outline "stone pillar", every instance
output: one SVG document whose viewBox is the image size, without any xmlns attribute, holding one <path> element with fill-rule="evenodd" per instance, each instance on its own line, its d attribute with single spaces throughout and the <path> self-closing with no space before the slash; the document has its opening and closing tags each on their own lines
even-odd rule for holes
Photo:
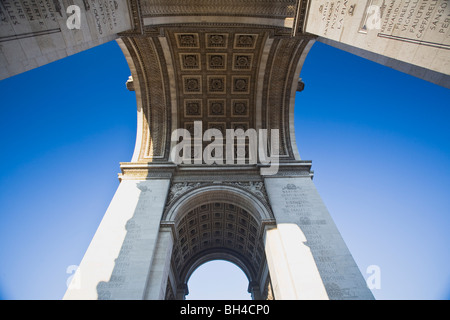
<svg viewBox="0 0 450 320">
<path fill-rule="evenodd" d="M 150 180 L 122 180 L 106 213 L 65 295 L 63 299 L 143 299 L 151 266 L 156 255 L 156 263 L 162 254 L 155 254 L 158 252 L 157 241 L 162 245 L 168 246 L 170 242 L 167 238 L 167 234 L 159 232 L 161 218 L 164 208 L 169 186 L 170 179 L 154 179 Z"/>
<path fill-rule="evenodd" d="M 311 252 L 309 248 L 305 245 L 306 239 L 299 227 L 295 224 L 278 224 L 277 227 L 270 227 L 266 229 L 265 240 L 265 250 L 275 297 L 278 300 L 327 300 L 328 296 Z"/>
<path fill-rule="evenodd" d="M 146 300 L 164 300 L 166 296 L 167 281 L 169 276 L 171 259 L 173 246 L 173 236 L 171 227 L 163 226 L 160 229 L 156 245 L 155 252 L 150 271 L 145 297 Z"/>
<path fill-rule="evenodd" d="M 324 298 L 335 299 L 373 299 L 373 296 L 339 232 L 318 193 L 312 181 L 309 171 L 286 171 L 280 166 L 280 174 L 265 177 L 265 186 L 277 225 L 275 229 L 267 229 L 265 237 L 266 253 L 273 290 L 276 299 L 320 299 Z"/>
</svg>

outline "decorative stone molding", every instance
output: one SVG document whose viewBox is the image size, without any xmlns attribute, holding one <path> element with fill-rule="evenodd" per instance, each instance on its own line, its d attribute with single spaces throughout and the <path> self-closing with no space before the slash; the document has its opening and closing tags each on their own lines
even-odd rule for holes
<svg viewBox="0 0 450 320">
<path fill-rule="evenodd" d="M 172 259 L 172 264 L 179 275 L 181 283 L 186 281 L 193 269 L 200 264 L 218 258 L 227 258 L 240 266 L 250 279 L 255 279 L 263 268 L 265 257 L 261 233 L 265 230 L 254 216 L 238 205 L 220 202 L 214 202 L 207 204 L 203 204 L 191 209 L 179 218 L 175 224 L 176 236 Z"/>
<path fill-rule="evenodd" d="M 170 188 L 169 190 L 169 194 L 167 199 L 166 206 L 172 204 L 173 200 L 177 198 L 183 194 L 194 188 L 202 185 L 202 183 L 198 182 L 180 182 L 178 183 L 173 183 Z"/>
<path fill-rule="evenodd" d="M 121 163 L 121 171 L 118 175 L 120 181 L 125 180 L 138 180 L 161 179 L 171 179 L 176 169 L 176 165 L 170 164 L 163 164 L 141 163 L 125 163 Z"/>
<path fill-rule="evenodd" d="M 139 117 L 140 143 L 136 145 L 137 160 L 144 161 L 163 161 L 168 159 L 170 146 L 171 100 L 170 98 L 168 70 L 162 47 L 160 42 L 150 37 L 123 37 L 122 40 L 129 56 L 133 63 L 134 74 L 132 74 L 134 80 L 139 83 L 139 88 L 136 88 L 136 97 L 140 100 L 137 105 L 141 106 L 141 110 L 138 109 Z"/>
<path fill-rule="evenodd" d="M 283 38 L 274 40 L 269 53 L 264 80 L 262 99 L 262 122 L 263 128 L 279 130 L 280 143 L 279 152 L 280 158 L 287 160 L 295 160 L 293 149 L 292 142 L 294 132 L 291 130 L 290 121 L 293 114 L 290 109 L 291 105 L 292 93 L 293 87 L 297 88 L 297 83 L 296 72 L 300 72 L 292 66 L 297 66 L 302 54 L 309 42 L 309 39 L 297 38 Z"/>
</svg>

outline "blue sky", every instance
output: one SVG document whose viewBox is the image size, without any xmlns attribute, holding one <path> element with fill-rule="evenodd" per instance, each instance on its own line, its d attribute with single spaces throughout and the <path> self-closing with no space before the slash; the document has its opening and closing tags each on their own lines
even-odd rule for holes
<svg viewBox="0 0 450 320">
<path fill-rule="evenodd" d="M 313 160 L 314 182 L 365 278 L 370 265 L 380 266 L 382 288 L 372 291 L 377 299 L 450 299 L 450 214 L 450 90 L 426 82 L 316 42 L 307 58 L 301 75 L 306 85 L 304 91 L 297 94 L 295 117 L 297 143 L 302 159 Z M 65 292 L 68 266 L 79 264 L 118 185 L 119 162 L 131 160 L 136 132 L 136 96 L 124 88 L 130 72 L 117 43 L 111 42 L 0 82 L 1 103 L 0 132 L 1 168 L 0 185 L 0 297 L 4 299 L 60 299 Z M 189 286 L 192 298 L 211 282 L 204 278 L 213 273 L 229 274 L 223 263 L 212 263 L 203 266 L 193 275 Z M 239 279 L 235 286 L 247 287 L 245 280 Z M 231 298 L 239 296 L 230 289 Z"/>
</svg>

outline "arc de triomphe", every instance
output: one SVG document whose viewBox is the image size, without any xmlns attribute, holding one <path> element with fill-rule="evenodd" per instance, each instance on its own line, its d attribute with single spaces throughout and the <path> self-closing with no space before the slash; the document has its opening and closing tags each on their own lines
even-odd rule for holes
<svg viewBox="0 0 450 320">
<path fill-rule="evenodd" d="M 374 299 L 312 181 L 311 162 L 300 159 L 294 135 L 294 96 L 304 88 L 299 76 L 305 58 L 315 41 L 320 41 L 450 89 L 450 7 L 448 1 L 388 1 L 228 0 L 131 0 L 17 1 L 3 0 L 0 5 L 0 79 L 11 76 L 114 39 L 118 42 L 129 64 L 131 75 L 125 86 L 136 94 L 138 127 L 135 149 L 131 162 L 121 163 L 120 184 L 94 237 L 64 298 L 69 299 L 183 299 L 188 292 L 187 281 L 194 270 L 203 263 L 217 259 L 224 259 L 234 263 L 243 270 L 249 281 L 249 291 L 254 299 Z M 206 146 L 220 136 L 233 139 L 231 144 L 211 150 Z M 234 145 L 235 137 L 247 133 L 242 148 Z M 191 136 L 194 144 L 176 149 Z M 220 155 L 232 157 L 221 162 Z M 215 139 L 205 135 L 212 132 Z"/>
</svg>

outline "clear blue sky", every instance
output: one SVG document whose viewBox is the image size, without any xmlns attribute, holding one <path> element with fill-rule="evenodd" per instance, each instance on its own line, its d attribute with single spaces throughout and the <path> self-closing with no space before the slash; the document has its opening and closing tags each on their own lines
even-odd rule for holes
<svg viewBox="0 0 450 320">
<path fill-rule="evenodd" d="M 381 289 L 372 291 L 377 299 L 450 299 L 450 90 L 428 83 L 316 42 L 300 74 L 306 84 L 305 90 L 297 95 L 295 116 L 297 141 L 302 159 L 313 161 L 314 181 L 320 193 L 364 276 L 369 265 L 379 265 L 381 272 Z M 125 90 L 125 82 L 131 73 L 116 42 L 111 42 L 0 82 L 1 103 L 0 134 L 1 165 L 0 188 L 0 299 L 60 299 L 64 294 L 68 277 L 67 267 L 79 264 L 118 185 L 119 162 L 131 160 L 136 132 L 136 102 L 134 93 Z M 188 298 L 195 297 L 209 281 L 201 278 L 218 272 L 223 275 L 229 272 L 220 262 L 206 265 L 193 274 Z M 244 280 L 237 280 L 242 290 L 248 287 Z M 230 291 L 231 297 L 239 297 L 237 293 Z"/>
</svg>

